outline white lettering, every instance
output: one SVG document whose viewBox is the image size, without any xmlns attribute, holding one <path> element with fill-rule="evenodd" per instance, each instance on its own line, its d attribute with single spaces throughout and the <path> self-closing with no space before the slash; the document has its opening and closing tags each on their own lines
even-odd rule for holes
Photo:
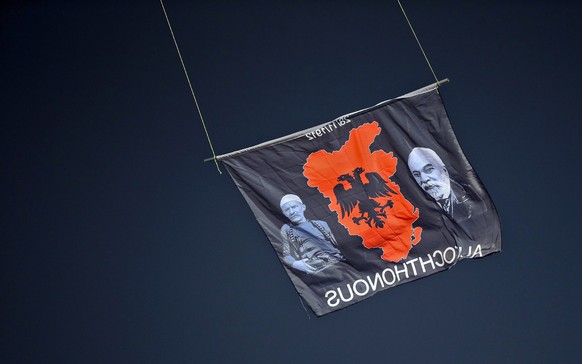
<svg viewBox="0 0 582 364">
<path fill-rule="evenodd" d="M 328 298 L 328 300 L 327 302 L 328 306 L 333 307 L 337 306 L 340 302 L 338 298 L 337 300 L 337 294 L 335 290 L 333 290 L 325 293 L 325 297 Z M 335 303 L 332 303 L 332 302 L 335 298 Z M 332 296 L 329 298 L 327 297 L 330 296 Z"/>
<path fill-rule="evenodd" d="M 384 287 L 384 285 L 381 274 L 380 273 L 376 273 L 374 277 L 375 277 L 374 281 L 372 282 L 369 275 L 367 278 L 371 287 L 372 291 L 375 291 L 379 281 L 382 287 Z"/>
<path fill-rule="evenodd" d="M 473 258 L 478 254 L 479 258 L 480 257 L 484 256 L 482 255 L 481 246 L 482 245 L 478 244 L 472 256 L 470 257 Z"/>
<path fill-rule="evenodd" d="M 455 261 L 456 257 L 455 250 L 453 247 L 448 247 L 444 252 L 442 255 L 443 255 L 443 259 L 445 263 L 450 264 L 451 264 Z M 452 252 L 452 256 L 450 260 L 451 261 L 447 260 L 447 252 L 450 252 L 448 251 Z"/>
<path fill-rule="evenodd" d="M 430 269 L 434 270 L 438 267 L 453 264 L 461 255 L 462 250 L 457 247 L 448 247 L 444 251 L 436 250 L 428 254 L 424 257 L 417 257 L 401 264 L 394 265 L 390 268 L 386 268 L 380 272 L 360 278 L 342 287 L 338 287 L 325 293 L 325 297 L 329 307 L 336 307 L 342 302 L 350 302 L 355 298 L 365 296 L 377 290 L 391 286 L 405 279 L 418 276 L 419 274 L 426 273 Z M 478 244 L 473 251 L 469 248 L 469 253 L 473 252 L 472 257 L 478 256 L 482 257 L 482 248 Z M 420 268 L 421 269 L 417 269 L 417 262 Z"/>
<path fill-rule="evenodd" d="M 337 119 L 338 124 L 341 126 L 346 125 L 346 124 L 351 122 L 351 120 L 344 117 L 345 118 L 341 118 Z"/>
<path fill-rule="evenodd" d="M 349 291 L 350 295 L 349 299 L 346 300 L 343 296 L 341 289 L 341 288 L 338 287 L 337 289 L 340 297 L 342 301 L 347 302 L 351 301 L 353 298 L 354 297 L 352 289 L 350 285 L 348 283 L 347 287 L 348 291 Z"/>
<path fill-rule="evenodd" d="M 396 282 L 396 278 L 394 272 L 389 268 L 387 268 L 383 270 L 382 274 L 382 278 L 387 285 L 392 285 Z M 385 275 L 388 270 L 392 276 L 392 281 L 390 282 L 387 280 Z"/>
<path fill-rule="evenodd" d="M 417 258 L 413 258 L 415 259 L 410 260 L 404 263 L 406 264 L 410 264 L 412 268 L 413 272 L 413 276 L 415 276 L 417 275 L 417 271 L 415 266 L 414 263 L 419 259 Z"/>
<path fill-rule="evenodd" d="M 336 129 L 338 129 L 338 125 L 341 127 L 351 122 L 349 119 L 345 118 L 339 118 L 327 124 L 305 134 L 305 137 L 309 138 L 308 139 L 308 140 L 312 140 L 325 134 L 333 132 Z"/>
<path fill-rule="evenodd" d="M 433 257 L 436 258 L 436 254 L 438 253 L 439 254 L 441 258 L 441 262 L 440 264 L 436 262 L 434 263 L 439 267 L 443 267 L 444 265 L 443 255 L 441 251 L 437 250 L 433 252 Z"/>
<path fill-rule="evenodd" d="M 402 267 L 405 269 L 401 270 L 398 270 L 397 266 L 394 266 L 394 270 L 399 282 L 401 279 L 399 273 L 405 273 L 405 278 L 409 278 L 408 270 L 406 265 L 402 265 Z"/>
<path fill-rule="evenodd" d="M 353 291 L 359 296 L 363 296 L 367 294 L 369 292 L 370 288 L 365 280 L 361 279 L 357 279 L 353 284 Z M 362 283 L 365 287 L 365 291 L 363 292 L 359 292 L 357 289 L 358 283 Z"/>
<path fill-rule="evenodd" d="M 419 257 L 420 262 L 423 273 L 426 273 L 425 265 L 429 264 L 430 263 L 432 267 L 433 271 L 435 269 L 435 265 L 433 260 L 430 254 L 426 256 L 428 257 L 427 262 L 425 262 Z"/>
</svg>

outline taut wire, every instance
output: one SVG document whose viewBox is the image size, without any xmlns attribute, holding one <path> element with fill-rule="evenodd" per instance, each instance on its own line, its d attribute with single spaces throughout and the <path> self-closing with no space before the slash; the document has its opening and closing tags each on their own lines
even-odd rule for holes
<svg viewBox="0 0 582 364">
<path fill-rule="evenodd" d="M 168 16 L 164 5 L 162 0 L 160 2 L 172 37 L 184 72 L 194 101 L 206 135 L 213 157 L 216 167 L 219 173 L 222 174 L 218 164 L 218 160 L 216 159 L 216 155 L 203 117 L 198 103 L 187 71 L 177 42 Z"/>
<path fill-rule="evenodd" d="M 398 3 L 407 22 L 413 34 L 422 53 L 436 81 L 437 85 L 437 87 L 440 86 L 439 80 L 436 75 L 434 70 L 422 46 L 406 13 L 400 1 L 401 0 L 397 0 Z"/>
</svg>

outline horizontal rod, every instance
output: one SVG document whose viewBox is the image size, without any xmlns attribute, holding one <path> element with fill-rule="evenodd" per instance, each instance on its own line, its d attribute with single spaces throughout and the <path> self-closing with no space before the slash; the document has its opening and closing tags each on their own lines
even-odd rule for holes
<svg viewBox="0 0 582 364">
<path fill-rule="evenodd" d="M 218 161 L 224 158 L 232 156 L 238 154 L 257 149 L 261 147 L 289 140 L 303 135 L 310 130 L 319 128 L 323 125 L 330 124 L 328 122 L 290 135 L 269 141 L 250 147 L 242 149 L 238 151 L 232 152 L 214 157 L 204 159 L 204 162 L 214 161 Z M 367 111 L 367 110 L 372 109 L 386 102 L 401 98 L 410 97 L 420 93 L 425 92 L 437 88 L 441 85 L 449 82 L 448 77 L 437 82 L 396 98 L 384 101 L 374 106 L 364 109 L 350 113 L 338 118 L 348 117 L 355 114 Z"/>
</svg>

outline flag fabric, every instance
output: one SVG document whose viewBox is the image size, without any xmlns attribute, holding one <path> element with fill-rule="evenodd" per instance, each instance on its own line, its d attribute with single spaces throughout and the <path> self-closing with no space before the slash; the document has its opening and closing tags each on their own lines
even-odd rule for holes
<svg viewBox="0 0 582 364">
<path fill-rule="evenodd" d="M 448 269 L 463 259 L 480 258 L 501 250 L 501 235 L 500 222 L 493 202 L 465 156 L 454 134 L 436 85 L 432 85 L 414 92 L 338 118 L 332 121 L 292 135 L 218 157 L 222 161 L 259 222 L 298 293 L 311 310 L 319 316 L 341 309 L 372 296 L 380 291 Z"/>
</svg>

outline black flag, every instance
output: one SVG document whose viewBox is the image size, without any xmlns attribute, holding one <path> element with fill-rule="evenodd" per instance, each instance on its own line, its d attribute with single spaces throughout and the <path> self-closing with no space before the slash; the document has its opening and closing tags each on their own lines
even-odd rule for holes
<svg viewBox="0 0 582 364">
<path fill-rule="evenodd" d="M 490 197 L 460 148 L 436 88 L 430 86 L 412 93 L 342 117 L 308 130 L 250 148 L 218 157 L 226 164 L 228 171 L 258 220 L 298 293 L 316 315 L 320 316 L 360 301 L 382 290 L 448 269 L 461 259 L 482 257 L 501 250 L 501 235 L 499 218 Z"/>
</svg>

